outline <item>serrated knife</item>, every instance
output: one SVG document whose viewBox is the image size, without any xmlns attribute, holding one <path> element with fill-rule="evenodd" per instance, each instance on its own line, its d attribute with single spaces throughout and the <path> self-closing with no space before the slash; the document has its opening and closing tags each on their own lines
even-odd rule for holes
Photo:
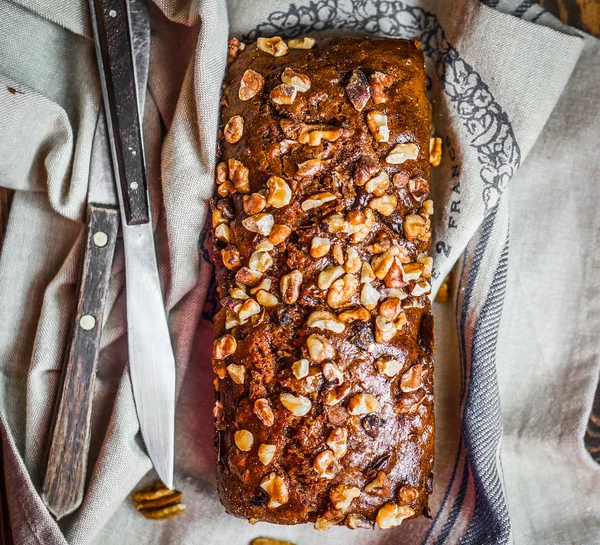
<svg viewBox="0 0 600 545">
<path fill-rule="evenodd" d="M 150 458 L 161 480 L 169 489 L 173 486 L 175 406 L 175 363 L 160 284 L 148 196 L 141 124 L 150 52 L 150 28 L 148 11 L 143 1 L 113 0 L 89 0 L 104 105 L 107 112 L 107 122 L 120 208 L 124 244 L 128 338 L 129 369 L 140 429 Z"/>
</svg>

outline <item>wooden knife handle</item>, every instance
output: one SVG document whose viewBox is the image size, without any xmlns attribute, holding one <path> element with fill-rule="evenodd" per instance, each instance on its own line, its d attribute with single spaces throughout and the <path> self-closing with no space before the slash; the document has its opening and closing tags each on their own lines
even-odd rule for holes
<svg viewBox="0 0 600 545">
<path fill-rule="evenodd" d="M 134 62 L 129 23 L 128 5 L 126 0 L 92 0 L 98 24 L 100 46 L 110 102 L 110 108 L 106 104 L 111 120 L 115 141 L 117 163 L 127 224 L 135 225 L 149 222 L 149 216 L 145 168 L 136 87 Z"/>
<path fill-rule="evenodd" d="M 90 434 L 91 413 L 106 293 L 109 281 L 119 223 L 119 213 L 116 209 L 100 207 L 90 204 L 88 208 L 88 227 L 80 287 L 71 345 L 67 357 L 50 448 L 47 467 L 41 495 L 51 513 L 58 519 L 77 510 L 83 498 Z"/>
</svg>

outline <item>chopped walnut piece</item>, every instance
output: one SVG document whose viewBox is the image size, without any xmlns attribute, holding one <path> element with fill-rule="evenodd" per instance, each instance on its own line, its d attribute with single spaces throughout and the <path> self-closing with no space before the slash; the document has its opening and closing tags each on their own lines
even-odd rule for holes
<svg viewBox="0 0 600 545">
<path fill-rule="evenodd" d="M 400 299 L 393 297 L 389 297 L 381 303 L 378 310 L 378 314 L 388 320 L 392 321 L 396 319 L 402 310 L 402 304 Z"/>
<path fill-rule="evenodd" d="M 330 499 L 335 509 L 344 511 L 351 505 L 352 500 L 360 496 L 360 490 L 358 487 L 344 484 L 340 484 L 333 488 L 330 493 Z"/>
<path fill-rule="evenodd" d="M 260 272 L 253 270 L 248 267 L 242 267 L 236 274 L 236 282 L 243 285 L 252 286 L 256 285 L 260 280 L 262 276 Z"/>
<path fill-rule="evenodd" d="M 387 496 L 390 491 L 390 482 L 388 477 L 383 471 L 379 471 L 375 479 L 371 482 L 365 486 L 364 491 L 369 494 L 373 494 L 381 496 Z"/>
<path fill-rule="evenodd" d="M 344 254 L 342 245 L 339 243 L 335 243 L 333 247 L 333 256 L 335 260 L 339 265 L 343 265 L 345 262 Z"/>
<path fill-rule="evenodd" d="M 279 305 L 279 301 L 277 297 L 264 290 L 259 290 L 256 294 L 256 299 L 261 306 L 269 308 Z"/>
<path fill-rule="evenodd" d="M 235 313 L 227 309 L 226 310 L 226 315 L 225 326 L 226 330 L 229 330 L 240 325 L 240 321 Z"/>
<path fill-rule="evenodd" d="M 274 224 L 274 219 L 272 215 L 267 213 L 259 213 L 248 217 L 242 221 L 242 224 L 248 231 L 260 234 L 266 236 L 270 234 Z"/>
<path fill-rule="evenodd" d="M 310 146 L 317 146 L 321 145 L 322 141 L 335 141 L 341 137 L 344 133 L 344 131 L 341 127 L 337 129 L 320 129 L 303 132 L 298 138 L 298 142 L 302 144 L 307 144 Z"/>
<path fill-rule="evenodd" d="M 421 254 L 418 257 L 417 261 L 423 265 L 423 270 L 421 276 L 424 278 L 430 278 L 432 273 L 433 263 L 433 258 L 429 256 Z"/>
<path fill-rule="evenodd" d="M 324 450 L 316 456 L 312 466 L 319 474 L 321 478 L 328 479 L 332 479 L 336 475 L 340 468 L 338 463 L 332 451 L 330 450 Z"/>
<path fill-rule="evenodd" d="M 358 230 L 354 231 L 350 239 L 352 243 L 358 243 L 363 241 L 369 236 L 374 225 L 376 220 L 375 216 L 373 212 L 370 208 L 367 208 L 361 213 L 362 217 L 362 222 Z M 347 215 L 351 216 L 351 212 Z"/>
<path fill-rule="evenodd" d="M 335 524 L 330 520 L 324 517 L 318 517 L 314 525 L 314 529 L 318 531 L 324 531 L 328 529 Z"/>
<path fill-rule="evenodd" d="M 271 176 L 267 181 L 268 191 L 267 200 L 268 204 L 276 208 L 282 208 L 290 203 L 292 195 L 291 189 L 287 183 L 281 178 L 277 176 Z"/>
<path fill-rule="evenodd" d="M 261 488 L 266 491 L 270 498 L 268 505 L 268 507 L 275 508 L 287 503 L 289 499 L 288 489 L 285 481 L 274 472 L 272 472 L 264 478 L 263 478 L 260 484 Z"/>
<path fill-rule="evenodd" d="M 411 392 L 416 390 L 420 388 L 421 384 L 422 364 L 418 363 L 420 364 L 416 364 L 403 374 L 401 378 L 400 384 L 402 392 Z"/>
<path fill-rule="evenodd" d="M 228 160 L 229 172 L 229 176 L 235 187 L 240 193 L 250 193 L 249 176 L 249 169 L 246 167 L 238 160 L 232 158 Z"/>
<path fill-rule="evenodd" d="M 397 495 L 397 499 L 399 504 L 407 504 L 412 502 L 417 499 L 418 495 L 417 489 L 409 485 L 405 485 L 399 489 Z"/>
<path fill-rule="evenodd" d="M 253 411 L 254 413 L 264 425 L 269 427 L 273 425 L 274 421 L 274 415 L 272 410 L 267 399 L 264 398 L 260 398 L 255 401 Z"/>
<path fill-rule="evenodd" d="M 333 283 L 345 273 L 344 268 L 340 266 L 329 266 L 319 274 L 318 281 L 318 286 L 321 290 L 325 290 L 329 288 Z"/>
<path fill-rule="evenodd" d="M 277 36 L 270 38 L 257 38 L 257 49 L 272 55 L 275 57 L 285 56 L 288 52 L 288 47 L 281 37 Z"/>
<path fill-rule="evenodd" d="M 254 247 L 256 251 L 264 251 L 268 252 L 274 249 L 274 245 L 267 240 L 263 240 L 263 241 L 259 243 Z"/>
<path fill-rule="evenodd" d="M 393 321 L 387 319 L 381 316 L 376 317 L 375 338 L 378 343 L 390 341 L 397 333 L 397 329 Z"/>
<path fill-rule="evenodd" d="M 376 360 L 375 364 L 379 372 L 384 374 L 389 377 L 392 378 L 398 374 L 404 365 L 399 361 L 395 359 L 385 358 L 383 357 Z"/>
<path fill-rule="evenodd" d="M 409 181 L 408 173 L 404 172 L 399 172 L 393 175 L 392 182 L 396 188 L 402 189 L 406 187 Z"/>
<path fill-rule="evenodd" d="M 389 238 L 383 238 L 376 241 L 372 244 L 368 245 L 365 249 L 369 252 L 374 255 L 380 254 L 390 249 L 391 243 Z"/>
<path fill-rule="evenodd" d="M 215 229 L 218 225 L 223 224 L 227 224 L 228 220 L 224 215 L 222 211 L 218 209 L 213 210 L 211 217 L 212 219 L 212 225 Z"/>
<path fill-rule="evenodd" d="M 327 391 L 325 397 L 325 401 L 326 405 L 334 406 L 340 403 L 349 393 L 351 389 L 350 383 L 346 382 L 332 390 Z"/>
<path fill-rule="evenodd" d="M 350 529 L 372 529 L 373 523 L 369 521 L 363 516 L 354 514 L 349 514 L 345 519 L 344 524 Z"/>
<path fill-rule="evenodd" d="M 400 525 L 403 520 L 414 515 L 415 513 L 414 509 L 406 506 L 399 506 L 392 502 L 390 502 L 381 507 L 377 513 L 376 520 L 380 528 L 385 529 L 394 527 Z"/>
<path fill-rule="evenodd" d="M 421 280 L 415 284 L 409 293 L 416 297 L 430 293 L 431 287 L 427 280 Z"/>
<path fill-rule="evenodd" d="M 293 363 L 291 367 L 292 372 L 297 379 L 301 379 L 306 377 L 309 373 L 309 361 L 306 359 L 300 359 Z"/>
<path fill-rule="evenodd" d="M 241 263 L 241 257 L 239 252 L 235 246 L 228 245 L 221 253 L 223 263 L 229 270 L 234 270 L 240 267 Z"/>
<path fill-rule="evenodd" d="M 301 207 L 305 212 L 310 210 L 321 206 L 338 198 L 335 195 L 329 192 L 323 192 L 311 196 L 307 199 L 302 202 Z"/>
<path fill-rule="evenodd" d="M 372 73 L 369 77 L 372 95 L 374 103 L 378 104 L 387 102 L 387 97 L 384 91 L 385 89 L 393 84 L 393 80 L 392 76 L 377 71 Z"/>
<path fill-rule="evenodd" d="M 361 275 L 360 282 L 364 284 L 364 283 L 368 283 L 373 281 L 376 277 L 372 267 L 368 262 L 363 262 L 361 269 Z"/>
<path fill-rule="evenodd" d="M 375 159 L 368 155 L 360 158 L 354 173 L 354 181 L 356 185 L 363 186 L 369 180 L 378 174 L 381 170 L 379 163 Z"/>
<path fill-rule="evenodd" d="M 223 359 L 236 352 L 237 346 L 237 342 L 235 338 L 230 334 L 226 334 L 219 338 L 214 341 L 213 346 L 213 357 L 216 359 Z"/>
<path fill-rule="evenodd" d="M 349 399 L 347 407 L 349 414 L 354 415 L 359 415 L 372 413 L 378 411 L 380 406 L 378 399 L 374 395 L 366 393 L 361 393 L 355 395 Z"/>
<path fill-rule="evenodd" d="M 388 250 L 379 255 L 374 256 L 371 261 L 371 265 L 373 269 L 374 274 L 378 279 L 383 280 L 388 273 L 394 262 L 394 256 L 392 250 Z"/>
<path fill-rule="evenodd" d="M 416 177 L 408 180 L 408 189 L 414 199 L 420 202 L 424 200 L 428 195 L 429 193 L 429 185 L 427 181 L 421 177 Z"/>
<path fill-rule="evenodd" d="M 344 376 L 342 372 L 335 364 L 331 363 L 325 363 L 322 368 L 322 372 L 327 382 L 327 387 L 332 387 L 342 385 Z"/>
<path fill-rule="evenodd" d="M 279 224 L 275 224 L 273 227 L 271 232 L 269 236 L 269 240 L 272 244 L 277 245 L 282 243 L 288 238 L 291 233 L 291 229 L 287 226 Z"/>
<path fill-rule="evenodd" d="M 427 228 L 427 224 L 425 219 L 418 215 L 412 214 L 408 214 L 404 219 L 403 228 L 405 238 L 410 241 L 414 240 L 418 238 L 426 232 Z"/>
<path fill-rule="evenodd" d="M 307 345 L 310 357 L 317 363 L 321 363 L 329 359 L 332 359 L 335 355 L 335 349 L 331 343 L 324 337 L 312 333 L 307 339 Z"/>
<path fill-rule="evenodd" d="M 353 71 L 348 84 L 346 87 L 346 93 L 350 101 L 357 111 L 362 111 L 371 96 L 371 92 L 368 81 L 364 73 L 360 68 Z"/>
<path fill-rule="evenodd" d="M 418 158 L 419 148 L 415 143 L 405 143 L 401 144 L 397 144 L 390 152 L 386 158 L 386 162 L 389 164 L 401 164 L 408 160 L 415 160 Z"/>
<path fill-rule="evenodd" d="M 384 195 L 382 196 L 373 198 L 369 203 L 369 207 L 384 216 L 391 216 L 396 209 L 398 201 L 397 197 L 394 195 Z"/>
<path fill-rule="evenodd" d="M 253 97 L 263 89 L 264 83 L 264 78 L 253 70 L 249 69 L 244 72 L 241 81 L 238 95 L 240 100 L 245 101 L 252 99 Z"/>
<path fill-rule="evenodd" d="M 315 46 L 316 40 L 311 37 L 304 37 L 299 39 L 294 39 L 288 40 L 287 44 L 289 48 L 294 49 L 310 49 Z"/>
<path fill-rule="evenodd" d="M 398 333 L 402 333 L 404 331 L 402 331 L 407 322 L 407 317 L 405 312 L 401 312 L 398 316 L 394 322 L 394 325 Z"/>
<path fill-rule="evenodd" d="M 266 466 L 273 460 L 276 450 L 276 445 L 265 444 L 261 444 L 258 449 L 258 457 L 261 463 Z"/>
<path fill-rule="evenodd" d="M 296 416 L 303 416 L 307 414 L 310 410 L 312 406 L 311 401 L 307 398 L 303 396 L 296 396 L 292 394 L 288 393 L 282 393 L 279 397 L 281 402 L 290 412 Z"/>
<path fill-rule="evenodd" d="M 311 83 L 309 77 L 304 74 L 299 73 L 294 70 L 290 67 L 286 67 L 283 72 L 281 76 L 282 82 L 286 84 L 291 85 L 296 88 L 297 92 L 305 92 L 310 89 Z"/>
<path fill-rule="evenodd" d="M 327 311 L 313 311 L 307 321 L 307 326 L 335 332 L 336 333 L 342 333 L 345 329 L 345 324 L 341 321 L 338 318 L 335 314 Z"/>
<path fill-rule="evenodd" d="M 224 128 L 224 136 L 225 140 L 229 143 L 237 143 L 241 138 L 243 134 L 244 125 L 244 121 L 243 117 L 239 115 L 234 115 L 236 116 L 231 117 L 227 123 Z"/>
<path fill-rule="evenodd" d="M 243 384 L 245 377 L 245 368 L 243 365 L 229 364 L 226 369 L 229 375 L 233 381 L 237 384 Z"/>
<path fill-rule="evenodd" d="M 338 317 L 339 320 L 344 323 L 350 323 L 356 321 L 365 322 L 370 321 L 371 315 L 367 309 L 363 307 L 360 307 L 355 309 L 345 311 L 339 314 Z"/>
<path fill-rule="evenodd" d="M 330 287 L 327 297 L 327 302 L 330 307 L 334 309 L 339 308 L 349 302 L 358 292 L 359 282 L 355 275 L 351 274 L 346 274 L 341 278 L 337 279 Z"/>
<path fill-rule="evenodd" d="M 348 429 L 340 427 L 335 427 L 330 433 L 326 441 L 327 446 L 330 448 L 336 458 L 340 459 L 347 453 L 347 447 Z"/>
<path fill-rule="evenodd" d="M 433 215 L 434 211 L 433 206 L 433 201 L 430 199 L 423 201 L 423 210 L 428 216 Z"/>
<path fill-rule="evenodd" d="M 251 450 L 254 441 L 253 434 L 247 430 L 242 429 L 235 432 L 234 437 L 234 441 L 236 445 L 239 449 L 243 451 L 247 451 Z"/>
<path fill-rule="evenodd" d="M 442 156 L 442 141 L 440 137 L 430 138 L 429 150 L 430 154 L 430 164 L 435 167 L 439 166 Z"/>
<path fill-rule="evenodd" d="M 217 165 L 216 170 L 216 180 L 217 184 L 221 184 L 225 182 L 227 180 L 228 174 L 228 168 L 227 163 L 223 162 L 221 162 Z"/>
<path fill-rule="evenodd" d="M 297 176 L 302 177 L 310 177 L 315 175 L 321 171 L 324 167 L 325 163 L 319 159 L 310 159 L 298 164 Z"/>
<path fill-rule="evenodd" d="M 297 301 L 300 294 L 300 289 L 303 280 L 302 273 L 298 270 L 294 270 L 282 277 L 280 283 L 280 290 L 285 303 L 289 304 L 293 304 Z"/>
<path fill-rule="evenodd" d="M 228 64 L 232 63 L 237 57 L 239 53 L 245 49 L 246 45 L 237 39 L 233 37 L 228 40 L 228 56 L 227 60 Z"/>
<path fill-rule="evenodd" d="M 380 293 L 369 283 L 365 283 L 361 289 L 360 300 L 362 305 L 368 310 L 372 310 L 376 307 L 380 297 L 381 297 Z"/>
<path fill-rule="evenodd" d="M 215 229 L 215 234 L 216 238 L 224 242 L 229 243 L 231 240 L 231 233 L 230 229 L 228 225 L 224 223 L 218 225 Z"/>
<path fill-rule="evenodd" d="M 225 181 L 225 182 L 218 186 L 217 192 L 220 196 L 225 197 L 237 193 L 237 191 L 235 187 L 232 182 L 228 181 Z"/>
<path fill-rule="evenodd" d="M 343 264 L 344 270 L 348 273 L 358 273 L 361 269 L 362 263 L 359 255 L 357 251 L 354 247 L 351 246 L 346 249 L 346 257 Z"/>
<path fill-rule="evenodd" d="M 243 196 L 243 206 L 245 213 L 251 216 L 260 213 L 266 206 L 267 202 L 264 196 L 258 193 L 251 193 L 253 194 Z"/>
<path fill-rule="evenodd" d="M 374 139 L 378 142 L 389 142 L 389 131 L 387 115 L 375 110 L 367 112 L 367 123 Z"/>
<path fill-rule="evenodd" d="M 424 270 L 424 265 L 420 263 L 407 263 L 402 266 L 403 278 L 404 282 L 408 282 L 416 280 L 420 277 Z"/>
<path fill-rule="evenodd" d="M 328 254 L 330 250 L 331 244 L 330 239 L 322 237 L 313 237 L 311 244 L 310 253 L 311 257 L 317 259 L 322 257 Z"/>
<path fill-rule="evenodd" d="M 238 311 L 238 316 L 241 322 L 244 323 L 250 318 L 255 315 L 260 313 L 261 309 L 260 305 L 253 299 L 250 298 L 244 302 L 239 312 Z"/>
<path fill-rule="evenodd" d="M 265 251 L 256 251 L 251 254 L 249 261 L 249 269 L 262 273 L 266 272 L 273 264 L 273 260 L 269 252 Z"/>
<path fill-rule="evenodd" d="M 281 105 L 288 105 L 292 104 L 295 100 L 297 92 L 296 88 L 294 86 L 286 84 L 281 84 L 272 89 L 270 96 L 271 100 L 276 104 Z"/>
<path fill-rule="evenodd" d="M 373 194 L 377 197 L 382 197 L 389 185 L 389 177 L 385 171 L 382 171 L 379 175 L 369 180 L 365 185 L 365 190 L 369 193 Z"/>
</svg>

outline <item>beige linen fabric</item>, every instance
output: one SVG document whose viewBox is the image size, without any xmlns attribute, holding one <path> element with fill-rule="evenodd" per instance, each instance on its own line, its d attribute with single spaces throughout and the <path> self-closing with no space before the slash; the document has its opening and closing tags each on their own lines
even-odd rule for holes
<svg viewBox="0 0 600 545">
<path fill-rule="evenodd" d="M 201 243 L 214 168 L 219 92 L 225 64 L 227 35 L 250 33 L 276 12 L 290 13 L 291 3 L 278 1 L 159 0 L 153 6 L 152 56 L 144 127 L 149 179 L 163 286 L 176 353 L 179 388 L 176 481 L 189 508 L 186 516 L 160 523 L 141 518 L 128 499 L 130 492 L 155 480 L 139 434 L 126 364 L 123 246 L 117 248 L 108 297 L 96 392 L 86 498 L 80 510 L 56 525 L 36 495 L 42 479 L 49 424 L 75 301 L 91 148 L 100 99 L 85 1 L 0 0 L 0 185 L 16 190 L 0 265 L 0 426 L 12 526 L 16 544 L 194 543 L 243 544 L 262 534 L 305 543 L 419 543 L 430 529 L 428 520 L 413 521 L 394 532 L 352 533 L 341 527 L 317 535 L 311 527 L 252 526 L 224 514 L 215 491 L 212 442 L 211 323 L 201 316 L 212 268 L 204 261 Z M 520 165 L 498 208 L 499 223 L 486 252 L 489 264 L 499 255 L 510 220 L 509 281 L 496 359 L 504 426 L 500 453 L 504 472 L 503 480 L 515 543 L 592 543 L 600 533 L 600 473 L 583 448 L 583 432 L 598 377 L 598 339 L 592 325 L 598 322 L 598 258 L 593 251 L 599 228 L 594 204 L 600 195 L 594 145 L 599 135 L 599 42 L 575 36 L 545 15 L 539 21 L 558 28 L 553 30 L 493 10 L 473 0 L 408 3 L 436 14 L 449 42 L 478 73 L 508 117 L 520 149 Z M 479 228 L 485 214 L 478 157 L 473 153 L 472 136 L 434 80 L 432 89 L 438 133 L 449 137 L 461 168 L 462 218 L 456 234 L 448 226 L 452 213 L 452 164 L 447 155 L 436 177 L 436 238 L 454 248 L 436 255 L 439 284 Z M 436 478 L 432 509 L 435 516 L 443 502 L 460 440 L 460 364 L 453 304 L 435 307 L 437 321 L 436 418 L 438 424 Z M 356 17 L 351 0 L 295 1 L 293 9 L 336 7 L 339 16 Z M 493 271 L 490 265 L 477 289 L 485 293 Z M 364 1 L 365 15 L 371 16 L 376 3 Z M 14 95 L 4 90 L 9 86 L 24 93 Z"/>
</svg>

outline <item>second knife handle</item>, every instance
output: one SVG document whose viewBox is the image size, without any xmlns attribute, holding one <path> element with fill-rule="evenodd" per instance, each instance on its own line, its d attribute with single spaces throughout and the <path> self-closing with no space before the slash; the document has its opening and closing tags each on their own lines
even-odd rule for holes
<svg viewBox="0 0 600 545">
<path fill-rule="evenodd" d="M 110 100 L 104 106 L 109 113 L 115 139 L 114 144 L 117 163 L 118 176 L 121 188 L 127 224 L 135 225 L 149 222 L 149 210 L 141 128 L 136 87 L 134 58 L 130 31 L 127 0 L 91 0 L 98 29 L 101 57 L 99 64 L 104 71 L 107 90 Z"/>
<path fill-rule="evenodd" d="M 101 338 L 105 299 L 114 253 L 119 223 L 119 213 L 116 209 L 100 207 L 89 204 L 88 209 L 88 226 L 77 308 L 71 344 L 66 362 L 51 443 L 45 477 L 42 489 L 42 497 L 51 513 L 59 519 L 78 508 L 83 498 L 89 446 L 92 403 L 94 392 L 96 370 Z"/>
</svg>

